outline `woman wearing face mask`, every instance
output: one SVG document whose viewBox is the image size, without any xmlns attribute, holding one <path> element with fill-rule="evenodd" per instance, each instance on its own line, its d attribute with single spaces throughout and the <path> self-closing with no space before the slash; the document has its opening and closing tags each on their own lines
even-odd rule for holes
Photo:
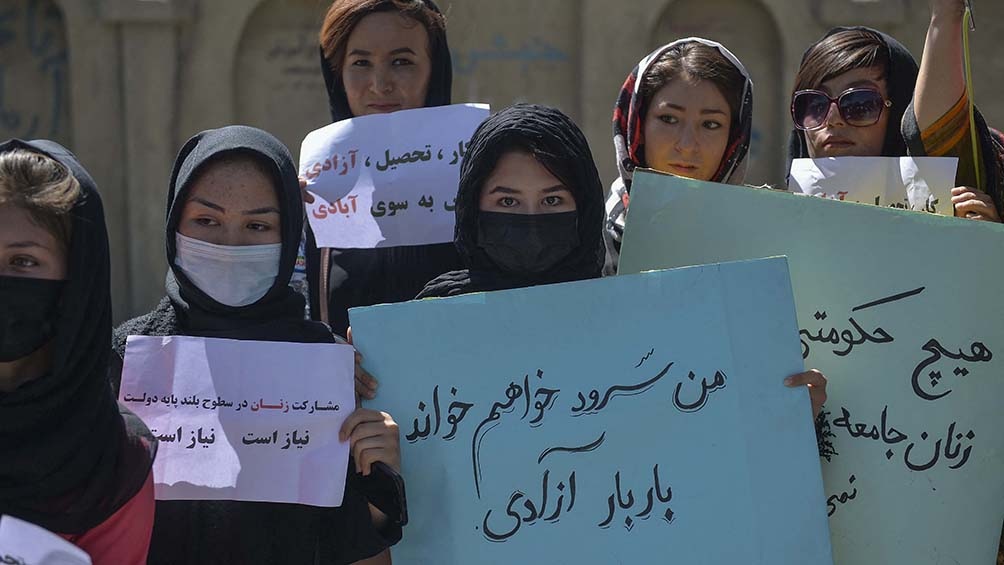
<svg viewBox="0 0 1004 565">
<path fill-rule="evenodd" d="M 701 38 L 686 38 L 661 47 L 644 58 L 627 78 L 619 94 L 613 117 L 614 139 L 619 175 L 613 184 L 606 205 L 607 262 L 604 274 L 616 274 L 622 237 L 627 217 L 633 171 L 641 166 L 680 176 L 706 181 L 740 185 L 744 182 L 751 135 L 753 86 L 748 72 L 739 60 L 721 44 Z"/>
<path fill-rule="evenodd" d="M 455 244 L 467 269 L 444 274 L 429 283 L 418 297 L 451 296 L 472 292 L 497 290 L 601 277 L 604 253 L 602 237 L 603 192 L 588 144 L 578 127 L 560 111 L 542 106 L 518 104 L 491 116 L 474 133 L 462 165 L 456 208 Z"/>
<path fill-rule="evenodd" d="M 0 462 L 0 514 L 20 518 L 55 532 L 87 552 L 95 565 L 145 564 L 155 509 L 151 468 L 156 442 L 142 423 L 114 401 L 107 378 L 111 316 L 109 251 L 102 207 L 94 182 L 72 154 L 54 142 L 12 140 L 0 145 Z"/>
<path fill-rule="evenodd" d="M 794 126 L 789 147 L 789 159 L 854 156 L 878 156 L 897 157 L 911 154 L 924 155 L 925 151 L 911 105 L 918 78 L 918 67 L 911 53 L 892 37 L 868 28 L 834 28 L 806 51 L 796 78 L 791 109 Z M 928 139 L 934 154 L 963 154 L 962 125 L 937 124 Z M 969 189 L 953 189 L 957 206 L 956 214 L 962 216 L 971 209 L 962 203 L 978 199 Z M 958 185 L 975 184 L 975 168 L 962 159 L 956 180 Z M 993 207 L 982 206 L 980 218 L 1000 221 Z M 927 124 L 936 102 L 925 104 L 921 101 L 922 113 Z M 987 143 L 991 143 L 989 130 L 984 125 L 979 136 Z M 958 84 L 949 89 L 958 94 L 964 88 L 960 74 L 957 78 Z M 938 78 L 938 89 L 953 84 L 953 79 Z M 906 144 L 909 139 L 913 139 L 909 152 Z M 925 76 L 935 76 L 930 69 Z"/>
<path fill-rule="evenodd" d="M 327 343 L 336 341 L 325 324 L 303 320 L 304 298 L 289 287 L 302 230 L 303 209 L 294 165 L 287 149 L 268 133 L 241 125 L 203 132 L 189 140 L 179 153 L 172 176 L 167 213 L 167 295 L 153 312 L 125 323 L 116 330 L 114 345 L 122 361 L 127 335 L 185 335 L 250 340 Z M 395 491 L 390 477 L 372 466 L 379 461 L 396 470 L 400 467 L 397 427 L 388 414 L 359 409 L 348 418 L 341 435 L 350 441 L 355 466 L 349 471 L 344 504 L 338 508 L 320 508 L 297 505 L 219 501 L 158 501 L 150 563 L 347 563 L 377 555 L 401 538 L 399 519 L 405 501 L 394 498 L 394 508 L 381 508 L 392 517 L 372 518 L 367 500 Z"/>
<path fill-rule="evenodd" d="M 451 104 L 452 64 L 445 31 L 445 18 L 432 0 L 336 0 L 329 9 L 320 33 L 321 65 L 328 93 L 333 122 L 359 116 Z M 432 276 L 459 267 L 459 259 L 451 243 L 372 249 L 317 249 L 308 232 L 306 251 L 307 278 L 310 292 L 310 311 L 313 318 L 327 321 L 336 333 L 345 335 L 348 324 L 347 310 L 352 307 L 410 300 Z"/>
</svg>

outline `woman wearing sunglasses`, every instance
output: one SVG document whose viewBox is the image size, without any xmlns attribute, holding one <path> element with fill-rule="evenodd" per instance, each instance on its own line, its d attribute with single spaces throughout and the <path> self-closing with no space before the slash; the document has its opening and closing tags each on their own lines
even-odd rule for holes
<svg viewBox="0 0 1004 565">
<path fill-rule="evenodd" d="M 949 74 L 946 82 L 939 68 L 948 67 L 953 54 L 961 61 L 961 37 L 953 53 L 945 54 L 951 47 L 951 40 L 932 41 L 930 32 L 925 53 L 925 72 L 918 95 L 922 92 L 946 91 L 956 94 L 957 104 L 939 104 L 933 99 L 945 96 L 928 96 L 917 115 L 911 105 L 918 80 L 918 66 L 910 52 L 893 38 L 868 27 L 834 28 L 805 52 L 797 77 L 790 108 L 794 125 L 789 148 L 789 159 L 852 156 L 948 155 L 961 157 L 953 197 L 957 216 L 999 221 L 1000 198 L 994 206 L 987 195 L 967 186 L 976 186 L 974 159 L 966 160 L 964 153 L 972 156 L 971 144 L 967 145 L 969 116 L 960 114 L 967 103 L 960 63 L 956 62 L 957 72 Z M 995 158 L 999 152 L 993 145 L 995 139 L 980 118 L 980 138 Z M 983 186 L 996 186 L 1001 176 L 996 170 L 999 159 L 994 158 L 982 177 L 991 181 Z M 964 0 L 937 0 L 936 4 L 963 4 Z M 932 28 L 945 17 L 936 8 Z M 925 130 L 921 133 L 916 115 L 924 116 Z M 956 23 L 961 26 L 960 8 Z M 943 106 L 939 114 L 935 106 Z"/>
<path fill-rule="evenodd" d="M 908 150 L 898 125 L 912 98 L 918 72 L 917 63 L 907 49 L 892 37 L 868 28 L 835 28 L 806 51 L 796 78 L 791 107 L 795 128 L 790 139 L 789 159 L 852 156 L 905 156 Z"/>
</svg>

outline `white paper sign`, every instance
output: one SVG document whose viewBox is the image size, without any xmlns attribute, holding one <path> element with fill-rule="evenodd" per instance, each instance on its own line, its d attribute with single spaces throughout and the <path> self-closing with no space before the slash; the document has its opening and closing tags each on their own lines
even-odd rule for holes
<svg viewBox="0 0 1004 565">
<path fill-rule="evenodd" d="M 358 248 L 390 247 L 451 242 L 454 236 L 455 204 L 461 163 L 471 136 L 477 127 L 489 114 L 489 106 L 481 104 L 460 104 L 372 115 L 343 120 L 307 134 L 301 146 L 299 173 L 307 182 L 307 190 L 314 195 L 314 203 L 307 205 L 307 215 L 319 247 Z"/>
<path fill-rule="evenodd" d="M 0 563 L 8 565 L 91 565 L 92 561 L 87 553 L 55 534 L 35 525 L 10 516 L 1 516 L 0 521 Z"/>
<path fill-rule="evenodd" d="M 348 462 L 348 443 L 338 441 L 341 424 L 354 409 L 354 354 L 351 345 L 264 342 L 172 336 L 164 337 L 129 336 L 127 343 L 119 400 L 143 420 L 160 442 L 153 470 L 158 500 L 232 500 L 295 503 L 329 507 L 341 505 Z"/>
<path fill-rule="evenodd" d="M 834 157 L 814 159 L 795 159 L 792 163 L 788 185 L 789 190 L 819 197 L 941 214 L 950 216 L 954 214 L 951 198 L 951 189 L 955 187 L 958 159 L 945 157 Z"/>
</svg>

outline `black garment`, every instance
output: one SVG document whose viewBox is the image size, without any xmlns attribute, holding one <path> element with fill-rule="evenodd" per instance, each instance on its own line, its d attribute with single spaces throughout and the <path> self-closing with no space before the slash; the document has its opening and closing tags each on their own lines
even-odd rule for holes
<svg viewBox="0 0 1004 565">
<path fill-rule="evenodd" d="M 836 33 L 847 31 L 864 31 L 875 35 L 881 39 L 888 49 L 888 65 L 886 79 L 889 99 L 894 104 L 887 110 L 890 114 L 883 148 L 882 156 L 898 157 L 907 155 L 907 147 L 899 128 L 905 112 L 911 104 L 919 70 L 918 64 L 908 49 L 891 36 L 867 27 L 837 27 L 829 31 L 820 41 Z M 791 161 L 796 158 L 809 158 L 808 147 L 804 132 L 796 128 L 792 130 L 789 140 L 787 171 L 790 170 Z M 803 63 L 806 56 L 816 43 L 803 54 Z"/>
<path fill-rule="evenodd" d="M 8 394 L 0 393 L 0 514 L 10 514 L 62 534 L 81 534 L 101 524 L 137 494 L 149 476 L 156 445 L 148 430 L 133 416 L 124 421 L 105 377 L 109 358 L 107 345 L 111 332 L 110 266 L 108 242 L 102 204 L 93 179 L 68 150 L 53 142 L 11 140 L 0 145 L 0 153 L 21 149 L 45 155 L 68 167 L 81 186 L 81 196 L 71 211 L 72 233 L 67 258 L 67 279 L 62 288 L 51 346 L 52 364 L 49 374 L 25 384 Z"/>
<path fill-rule="evenodd" d="M 429 282 L 418 298 L 456 295 L 472 292 L 498 290 L 587 279 L 600 277 L 605 258 L 603 189 L 587 141 L 577 126 L 566 116 L 556 109 L 535 105 L 517 104 L 498 113 L 481 124 L 474 134 L 462 165 L 456 211 L 455 245 L 466 266 L 466 270 L 447 273 Z M 479 201 L 482 188 L 502 154 L 515 149 L 529 152 L 571 191 L 576 202 L 578 218 L 579 245 L 567 256 L 546 272 L 530 277 L 520 277 L 505 271 L 495 264 L 478 244 L 479 220 Z"/>
<path fill-rule="evenodd" d="M 200 133 L 187 142 L 176 159 L 168 200 L 167 225 L 167 256 L 170 267 L 166 280 L 167 295 L 153 312 L 127 322 L 114 331 L 114 348 L 122 360 L 127 335 L 182 335 L 306 343 L 333 343 L 335 338 L 325 324 L 303 320 L 304 298 L 289 287 L 303 225 L 303 210 L 296 170 L 288 150 L 269 133 L 245 126 L 232 126 Z M 342 508 L 322 508 L 299 505 L 218 501 L 158 501 L 149 563 L 231 563 L 238 564 L 263 563 L 348 563 L 375 555 L 401 538 L 401 527 L 395 524 L 382 534 L 373 528 L 361 479 L 353 472 L 332 469 L 332 473 L 347 472 L 348 482 Z M 176 230 L 190 186 L 202 169 L 218 156 L 237 151 L 259 159 L 273 175 L 280 206 L 282 248 L 278 275 L 269 291 L 257 302 L 237 308 L 221 304 L 196 287 L 174 263 Z"/>
<path fill-rule="evenodd" d="M 307 245 L 307 276 L 309 281 L 311 314 L 316 319 L 320 319 L 321 253 L 329 253 L 330 267 L 326 278 L 328 298 L 328 322 L 336 333 L 344 335 L 348 325 L 348 308 L 411 300 L 427 281 L 441 273 L 461 267 L 460 260 L 453 245 L 449 243 L 369 249 L 318 249 L 308 226 Z M 432 69 L 425 107 L 448 105 L 451 101 L 452 77 L 452 61 L 445 33 L 430 34 Z M 333 122 L 353 118 L 340 76 L 336 76 L 321 52 L 321 67 L 329 98 L 329 106 Z M 438 8 L 432 0 L 424 0 L 426 5 L 437 12 Z M 387 9 L 393 9 L 393 4 L 388 3 Z"/>
</svg>

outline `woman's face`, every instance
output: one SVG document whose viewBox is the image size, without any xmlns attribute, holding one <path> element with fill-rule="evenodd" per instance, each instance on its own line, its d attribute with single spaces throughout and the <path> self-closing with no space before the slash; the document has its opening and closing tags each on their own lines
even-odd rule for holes
<svg viewBox="0 0 1004 565">
<path fill-rule="evenodd" d="M 707 181 L 712 179 L 719 168 L 728 143 L 731 124 L 731 113 L 728 103 L 716 85 L 706 80 L 693 81 L 683 77 L 671 81 L 655 93 L 649 103 L 643 126 L 645 161 L 650 168 L 684 177 Z"/>
<path fill-rule="evenodd" d="M 355 117 L 424 107 L 431 75 L 431 60 L 428 34 L 423 24 L 396 12 L 379 12 L 365 16 L 355 27 L 348 38 L 342 70 L 342 79 L 351 112 Z"/>
<path fill-rule="evenodd" d="M 27 211 L 13 204 L 0 205 L 0 276 L 60 280 L 66 279 L 67 263 L 67 251 L 54 235 L 34 222 Z"/>
<path fill-rule="evenodd" d="M 239 160 L 212 164 L 200 174 L 190 188 L 187 200 L 181 213 L 178 232 L 187 237 L 218 245 L 243 246 L 281 243 L 279 202 L 272 180 L 252 165 Z"/>
<path fill-rule="evenodd" d="M 479 207 L 481 211 L 531 215 L 576 211 L 576 204 L 570 189 L 538 162 L 532 154 L 520 151 L 511 151 L 503 154 L 499 159 L 493 172 L 486 180 L 481 192 Z"/>
<path fill-rule="evenodd" d="M 828 116 L 822 127 L 805 132 L 810 157 L 815 158 L 851 156 L 882 156 L 889 118 L 888 109 L 883 109 L 878 122 L 871 126 L 857 127 L 846 124 L 835 104 L 831 103 Z M 840 94 L 852 88 L 872 88 L 878 90 L 884 99 L 889 98 L 884 67 L 865 67 L 848 71 L 823 83 L 819 88 L 833 98 L 838 98 Z"/>
</svg>

